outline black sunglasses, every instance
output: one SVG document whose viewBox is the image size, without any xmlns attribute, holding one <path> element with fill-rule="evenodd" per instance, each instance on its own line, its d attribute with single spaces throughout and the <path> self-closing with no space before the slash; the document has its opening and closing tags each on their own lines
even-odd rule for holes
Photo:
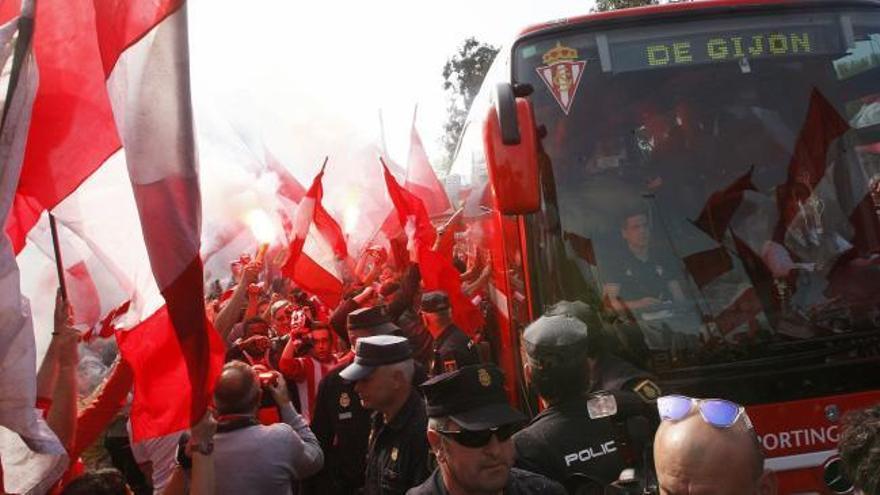
<svg viewBox="0 0 880 495">
<path fill-rule="evenodd" d="M 490 441 L 493 434 L 501 442 L 508 440 L 512 435 L 518 431 L 518 425 L 514 424 L 510 424 L 486 430 L 475 431 L 463 429 L 458 431 L 435 430 L 440 434 L 448 438 L 465 447 L 474 448 L 478 448 L 486 446 Z"/>
</svg>

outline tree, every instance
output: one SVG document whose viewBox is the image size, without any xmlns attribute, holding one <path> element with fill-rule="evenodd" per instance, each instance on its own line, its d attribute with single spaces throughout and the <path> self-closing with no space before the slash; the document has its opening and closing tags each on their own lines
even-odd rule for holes
<svg viewBox="0 0 880 495">
<path fill-rule="evenodd" d="M 463 42 L 456 52 L 444 65 L 442 74 L 444 79 L 443 87 L 447 94 L 448 99 L 447 110 L 448 116 L 447 121 L 444 125 L 444 134 L 441 140 L 446 153 L 442 168 L 448 171 L 453 159 L 457 144 L 463 130 L 467 113 L 474 98 L 479 90 L 489 68 L 499 51 L 498 47 L 478 41 L 475 37 L 470 37 Z"/>
<path fill-rule="evenodd" d="M 660 2 L 657 0 L 597 0 L 595 10 L 600 12 L 650 5 L 655 5 Z"/>
</svg>

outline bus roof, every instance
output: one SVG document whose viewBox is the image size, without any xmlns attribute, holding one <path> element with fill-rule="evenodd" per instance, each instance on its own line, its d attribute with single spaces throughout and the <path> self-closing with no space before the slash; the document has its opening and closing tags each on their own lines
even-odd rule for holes
<svg viewBox="0 0 880 495">
<path fill-rule="evenodd" d="M 523 37 L 541 32 L 567 28 L 578 25 L 619 21 L 628 22 L 663 15 L 678 15 L 689 12 L 720 11 L 726 13 L 739 10 L 748 10 L 785 7 L 801 7 L 822 6 L 829 7 L 860 6 L 869 6 L 880 7 L 880 1 L 876 0 L 696 0 L 680 2 L 592 13 L 574 17 L 555 20 L 530 26 L 522 30 L 518 37 Z"/>
</svg>

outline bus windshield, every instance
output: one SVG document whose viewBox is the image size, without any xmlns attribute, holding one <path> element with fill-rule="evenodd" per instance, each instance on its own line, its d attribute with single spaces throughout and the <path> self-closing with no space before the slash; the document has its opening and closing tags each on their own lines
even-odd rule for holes
<svg viewBox="0 0 880 495">
<path fill-rule="evenodd" d="M 614 326 L 621 347 L 655 370 L 733 363 L 794 349 L 809 350 L 814 361 L 828 358 L 829 338 L 874 335 L 880 322 L 880 15 L 860 10 L 703 18 L 603 31 L 567 31 L 527 38 L 513 48 L 513 81 L 530 84 L 537 125 L 541 127 L 543 212 L 527 221 L 532 231 L 535 287 L 543 304 L 594 296 Z"/>
</svg>

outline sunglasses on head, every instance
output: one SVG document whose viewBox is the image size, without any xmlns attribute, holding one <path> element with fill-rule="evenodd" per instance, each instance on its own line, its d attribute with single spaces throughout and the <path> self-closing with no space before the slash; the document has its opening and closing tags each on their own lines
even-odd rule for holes
<svg viewBox="0 0 880 495">
<path fill-rule="evenodd" d="M 458 431 L 435 430 L 440 434 L 448 438 L 465 447 L 474 448 L 478 448 L 486 446 L 490 441 L 493 435 L 501 442 L 508 440 L 518 429 L 516 424 L 510 424 L 486 430 L 475 431 L 463 429 Z"/>
<path fill-rule="evenodd" d="M 696 404 L 702 418 L 707 424 L 719 428 L 731 428 L 742 416 L 748 428 L 752 426 L 743 406 L 723 399 L 700 399 L 677 395 L 669 395 L 657 398 L 657 406 L 661 420 L 674 422 L 682 420 L 690 416 L 691 412 Z"/>
</svg>

